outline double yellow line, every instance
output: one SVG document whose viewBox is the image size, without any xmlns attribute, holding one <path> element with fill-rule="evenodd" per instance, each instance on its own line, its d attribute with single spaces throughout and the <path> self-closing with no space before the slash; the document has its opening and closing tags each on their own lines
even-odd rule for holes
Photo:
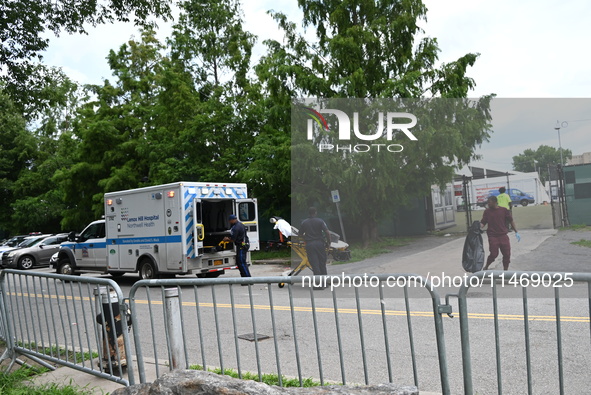
<svg viewBox="0 0 591 395">
<path fill-rule="evenodd" d="M 91 301 L 91 297 L 64 296 L 62 295 L 49 295 L 25 293 L 18 293 L 10 292 L 8 295 L 20 297 L 70 300 L 83 301 Z M 329 307 L 320 307 L 294 306 L 294 312 L 308 312 L 327 313 L 334 314 L 336 309 Z M 560 322 L 590 323 L 590 318 L 581 316 L 560 316 Z M 528 321 L 556 322 L 556 316 L 549 315 L 528 315 Z M 525 316 L 517 314 L 497 314 L 498 320 L 517 321 L 523 321 Z M 469 319 L 482 320 L 490 320 L 494 319 L 494 314 L 488 313 L 468 313 Z M 412 311 L 409 313 L 411 317 L 434 317 L 433 312 L 425 311 Z M 384 310 L 385 316 L 406 316 L 408 312 L 399 310 Z M 360 312 L 365 315 L 381 315 L 383 311 L 375 309 L 361 309 Z M 358 314 L 357 309 L 345 308 L 338 308 L 338 314 Z M 151 301 L 143 300 L 135 300 L 135 304 L 141 304 L 146 305 L 150 304 L 157 305 L 162 305 L 163 301 Z M 290 306 L 277 305 L 273 306 L 273 311 L 291 311 Z M 251 306 L 256 310 L 271 310 L 271 305 L 264 305 L 258 304 Z M 217 303 L 214 307 L 225 309 L 231 309 L 232 305 L 228 303 Z M 234 308 L 239 309 L 250 309 L 251 304 L 234 304 Z M 199 307 L 213 308 L 215 304 L 208 302 L 199 303 Z M 197 307 L 196 302 L 183 302 L 182 305 L 188 307 Z M 456 313 L 453 315 L 457 316 L 460 314 Z"/>
<path fill-rule="evenodd" d="M 335 309 L 328 307 L 316 307 L 314 308 L 306 306 L 294 306 L 294 311 L 299 312 L 310 312 L 315 311 L 318 313 L 335 313 Z M 561 316 L 559 321 L 567 322 L 590 323 L 590 317 L 565 316 Z M 545 315 L 528 315 L 528 321 L 546 321 L 555 322 L 557 316 Z M 497 314 L 498 320 L 508 320 L 523 321 L 525 316 L 516 314 Z M 468 313 L 469 319 L 484 319 L 489 320 L 494 319 L 494 314 L 484 313 Z M 410 311 L 410 317 L 434 317 L 433 312 L 423 311 Z M 397 310 L 384 310 L 385 316 L 406 316 L 408 312 Z M 361 309 L 360 312 L 365 315 L 381 315 L 383 311 L 375 309 Z M 338 313 L 343 314 L 358 314 L 357 309 L 345 308 L 338 308 Z M 274 311 L 289 311 L 292 309 L 288 306 L 277 305 L 272 307 Z M 271 310 L 271 305 L 253 305 L 253 309 L 258 310 Z M 249 309 L 252 307 L 248 304 L 235 304 L 233 308 L 240 309 Z M 232 304 L 222 303 L 216 303 L 216 308 L 232 308 Z M 214 304 L 208 302 L 206 303 L 199 303 L 199 307 L 213 308 Z M 195 307 L 198 305 L 194 302 L 183 302 L 183 306 L 190 307 Z M 140 304 L 148 304 L 148 300 L 136 300 L 135 303 Z M 162 301 L 151 301 L 152 304 L 162 305 Z M 455 316 L 460 315 L 456 313 Z"/>
</svg>

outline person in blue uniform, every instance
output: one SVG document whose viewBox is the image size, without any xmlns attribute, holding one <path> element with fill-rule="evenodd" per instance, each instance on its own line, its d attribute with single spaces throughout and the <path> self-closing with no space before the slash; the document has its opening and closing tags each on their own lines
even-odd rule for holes
<svg viewBox="0 0 591 395">
<path fill-rule="evenodd" d="M 229 223 L 231 224 L 230 237 L 225 236 L 224 241 L 231 241 L 234 243 L 236 250 L 236 259 L 238 268 L 242 277 L 251 277 L 251 276 L 246 259 L 246 255 L 249 247 L 249 242 L 245 226 L 237 219 L 236 215 L 229 215 Z"/>
</svg>

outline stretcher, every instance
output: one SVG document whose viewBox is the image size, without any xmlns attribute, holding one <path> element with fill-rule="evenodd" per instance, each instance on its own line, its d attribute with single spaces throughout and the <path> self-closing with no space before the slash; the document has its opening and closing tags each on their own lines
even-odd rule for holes
<svg viewBox="0 0 591 395">
<path fill-rule="evenodd" d="M 289 276 L 296 276 L 306 268 L 312 269 L 311 265 L 308 259 L 303 239 L 295 237 L 290 241 L 288 241 L 288 244 L 301 260 L 299 264 L 286 275 Z M 348 261 L 351 257 L 351 253 L 348 248 L 348 244 L 341 241 L 337 239 L 337 240 L 331 242 L 331 246 L 327 250 L 327 255 L 331 255 L 335 261 Z M 283 288 L 285 284 L 283 283 L 278 283 L 279 288 Z M 334 234 L 331 234 L 331 239 L 334 239 Z"/>
<path fill-rule="evenodd" d="M 299 274 L 303 270 L 306 268 L 312 269 L 309 261 L 307 255 L 305 248 L 305 243 L 302 241 L 288 241 L 287 243 L 290 247 L 301 259 L 301 261 L 296 268 L 292 269 L 286 276 L 295 276 Z M 283 288 L 285 284 L 283 283 L 278 283 L 279 288 Z"/>
</svg>

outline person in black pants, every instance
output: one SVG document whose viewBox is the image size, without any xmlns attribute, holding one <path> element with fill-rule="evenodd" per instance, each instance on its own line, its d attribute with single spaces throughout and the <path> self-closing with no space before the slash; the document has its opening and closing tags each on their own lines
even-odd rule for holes
<svg viewBox="0 0 591 395">
<path fill-rule="evenodd" d="M 309 207 L 309 218 L 303 221 L 300 228 L 300 235 L 304 237 L 305 245 L 307 256 L 312 268 L 314 275 L 326 275 L 327 273 L 326 263 L 327 259 L 327 254 L 326 250 L 329 245 L 330 247 L 330 232 L 325 222 L 321 219 L 317 217 L 317 211 L 315 207 Z"/>
<path fill-rule="evenodd" d="M 245 226 L 237 219 L 236 215 L 229 215 L 229 221 L 231 225 L 230 233 L 230 237 L 225 237 L 223 241 L 232 241 L 236 248 L 236 259 L 238 268 L 242 277 L 251 277 L 246 259 L 246 254 L 248 250 L 249 242 Z"/>
</svg>

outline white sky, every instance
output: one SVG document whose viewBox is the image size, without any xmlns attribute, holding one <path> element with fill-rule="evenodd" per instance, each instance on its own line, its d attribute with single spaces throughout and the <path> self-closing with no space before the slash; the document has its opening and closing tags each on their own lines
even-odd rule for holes
<svg viewBox="0 0 591 395">
<path fill-rule="evenodd" d="M 437 38 L 441 49 L 440 58 L 441 62 L 450 62 L 469 52 L 478 52 L 480 56 L 474 67 L 469 70 L 469 76 L 475 79 L 477 86 L 471 97 L 495 93 L 498 98 L 587 98 L 591 89 L 591 53 L 588 42 L 591 32 L 591 2 L 584 0 L 488 0 L 424 0 L 428 9 L 427 22 L 423 24 L 426 35 Z M 479 152 L 484 155 L 484 165 L 501 170 L 510 170 L 511 158 L 527 148 L 535 149 L 542 144 L 558 147 L 557 120 L 569 123 L 560 131 L 562 147 L 571 149 L 575 155 L 591 151 L 591 100 L 500 100 L 493 108 L 495 133 Z M 106 59 L 109 50 L 117 48 L 138 31 L 131 25 L 117 24 L 94 28 L 88 36 L 70 35 L 53 38 L 43 60 L 46 64 L 61 66 L 71 78 L 81 83 L 99 83 L 106 78 L 111 78 Z M 280 39 L 280 35 L 275 23 L 265 12 L 270 9 L 286 13 L 296 24 L 302 18 L 294 0 L 242 0 L 245 19 L 245 29 L 258 36 L 260 42 L 267 38 Z M 166 37 L 170 31 L 169 25 L 161 23 L 160 38 Z M 263 45 L 255 47 L 255 56 L 264 53 Z"/>
</svg>

